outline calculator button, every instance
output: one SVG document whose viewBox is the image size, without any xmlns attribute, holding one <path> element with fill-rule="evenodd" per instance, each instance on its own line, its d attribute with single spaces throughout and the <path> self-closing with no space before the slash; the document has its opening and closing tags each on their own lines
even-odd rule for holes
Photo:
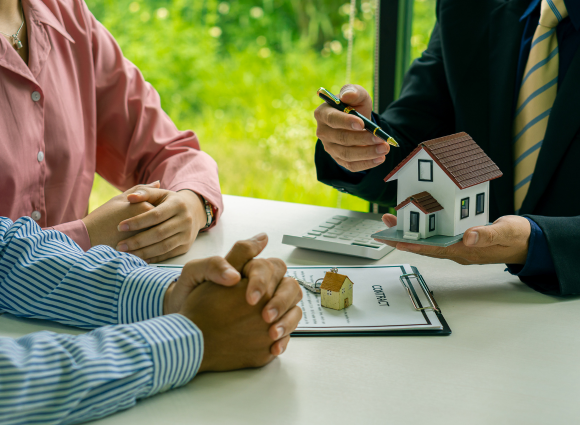
<svg viewBox="0 0 580 425">
<path fill-rule="evenodd" d="M 337 216 L 333 216 L 333 219 L 335 219 L 343 221 L 348 219 L 348 217 L 339 215 L 335 215 Z"/>
<path fill-rule="evenodd" d="M 332 224 L 337 225 L 341 223 L 341 221 L 336 219 L 329 219 L 331 220 L 327 220 L 326 223 L 328 223 Z"/>
<path fill-rule="evenodd" d="M 319 226 L 321 227 L 331 229 L 335 227 L 334 224 L 326 223 L 324 223 Z"/>
<path fill-rule="evenodd" d="M 342 235 L 338 237 L 341 239 L 346 240 L 351 240 L 351 238 L 347 236 Z"/>
<path fill-rule="evenodd" d="M 329 234 L 326 234 L 322 235 L 323 237 L 328 238 L 337 238 L 337 236 L 335 235 Z"/>
<path fill-rule="evenodd" d="M 328 229 L 327 228 L 319 227 L 314 229 L 311 231 L 316 231 L 322 233 L 324 233 L 328 231 Z"/>
<path fill-rule="evenodd" d="M 321 232 L 317 231 L 309 231 L 308 234 L 311 235 L 316 236 L 320 236 L 321 234 Z"/>
<path fill-rule="evenodd" d="M 344 233 L 343 231 L 335 230 L 337 229 L 333 229 L 328 231 L 328 234 L 340 235 Z"/>
<path fill-rule="evenodd" d="M 316 237 L 314 236 L 308 235 L 304 235 L 301 237 L 305 238 L 316 239 Z"/>
</svg>

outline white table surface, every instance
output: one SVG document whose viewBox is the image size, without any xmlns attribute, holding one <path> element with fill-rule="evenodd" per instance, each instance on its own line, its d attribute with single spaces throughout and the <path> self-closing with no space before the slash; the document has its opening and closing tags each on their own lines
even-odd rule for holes
<svg viewBox="0 0 580 425">
<path fill-rule="evenodd" d="M 418 267 L 434 294 L 454 334 L 447 337 L 352 337 L 292 338 L 286 353 L 262 369 L 200 375 L 185 387 L 140 401 L 132 408 L 96 422 L 100 425 L 223 424 L 561 424 L 580 423 L 580 298 L 554 298 L 535 292 L 504 271 L 505 266 L 461 266 L 446 260 L 437 260 L 395 251 L 378 262 L 293 248 L 280 243 L 285 232 L 299 232 L 336 214 L 362 217 L 366 214 L 334 209 L 230 196 L 225 196 L 225 212 L 215 230 L 201 235 L 187 255 L 168 261 L 179 264 L 191 259 L 214 255 L 224 255 L 235 241 L 263 231 L 268 233 L 270 241 L 263 255 L 280 257 L 290 265 L 344 265 L 409 263 Z M 18 336 L 43 329 L 71 333 L 81 331 L 40 321 L 22 320 L 7 315 L 0 317 L 0 333 L 5 336 Z"/>
</svg>

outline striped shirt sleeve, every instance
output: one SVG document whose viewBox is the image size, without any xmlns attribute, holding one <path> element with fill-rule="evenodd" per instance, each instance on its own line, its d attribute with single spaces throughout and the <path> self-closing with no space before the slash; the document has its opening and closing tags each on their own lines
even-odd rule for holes
<svg viewBox="0 0 580 425">
<path fill-rule="evenodd" d="M 163 300 L 167 287 L 178 278 L 180 272 L 150 267 L 142 260 L 134 256 L 117 252 L 107 246 L 97 246 L 85 253 L 77 244 L 65 235 L 55 230 L 42 230 L 32 219 L 24 217 L 13 223 L 8 219 L 0 218 L 0 311 L 8 312 L 20 317 L 34 318 L 55 321 L 68 325 L 88 329 L 109 325 L 134 323 L 163 315 Z"/>
<path fill-rule="evenodd" d="M 0 422 L 4 425 L 37 424 L 45 425 L 78 423 L 102 417 L 134 405 L 137 400 L 184 384 L 190 381 L 198 371 L 203 355 L 203 342 L 201 332 L 193 323 L 183 316 L 175 314 L 128 325 L 107 326 L 79 336 L 40 332 L 25 336 L 18 339 L 0 338 Z"/>
</svg>

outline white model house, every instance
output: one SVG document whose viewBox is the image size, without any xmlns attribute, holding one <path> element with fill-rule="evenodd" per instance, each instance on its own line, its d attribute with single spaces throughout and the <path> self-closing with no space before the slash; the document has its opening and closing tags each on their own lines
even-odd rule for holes
<svg viewBox="0 0 580 425">
<path fill-rule="evenodd" d="M 384 180 L 388 181 L 398 180 L 396 209 L 398 213 L 397 230 L 403 231 L 404 239 L 422 239 L 437 235 L 454 236 L 464 233 L 469 227 L 488 224 L 489 181 L 502 176 L 501 172 L 497 166 L 472 139 L 469 135 L 464 132 L 420 143 Z"/>
</svg>

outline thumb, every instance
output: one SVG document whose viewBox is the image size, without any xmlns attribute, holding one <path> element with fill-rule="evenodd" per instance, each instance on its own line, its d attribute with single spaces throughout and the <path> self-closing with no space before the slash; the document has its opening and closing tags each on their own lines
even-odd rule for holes
<svg viewBox="0 0 580 425">
<path fill-rule="evenodd" d="M 241 272 L 244 268 L 245 264 L 261 253 L 268 243 L 268 238 L 265 233 L 261 233 L 249 239 L 236 242 L 235 244 L 225 258 L 237 271 Z"/>
<path fill-rule="evenodd" d="M 397 217 L 391 214 L 385 214 L 382 216 L 382 220 L 385 225 L 389 228 L 391 228 L 397 225 Z"/>
<path fill-rule="evenodd" d="M 499 245 L 510 244 L 506 240 L 505 236 L 506 232 L 504 228 L 504 223 L 498 222 L 488 226 L 473 227 L 467 230 L 464 234 L 463 239 L 464 245 L 472 247 L 487 247 L 495 245 Z"/>
<path fill-rule="evenodd" d="M 358 112 L 364 115 L 370 119 L 372 108 L 372 101 L 368 91 L 359 85 L 347 84 L 341 88 L 339 98 L 345 103 L 356 108 Z"/>
<path fill-rule="evenodd" d="M 164 301 L 164 314 L 178 312 L 186 299 L 198 286 L 205 282 L 212 282 L 224 286 L 232 286 L 238 283 L 241 278 L 240 274 L 222 257 L 216 256 L 204 259 L 190 261 L 184 266 L 181 274 L 176 283 L 167 289 Z"/>
<path fill-rule="evenodd" d="M 154 205 L 159 205 L 167 195 L 167 191 L 163 189 L 155 188 L 156 187 L 143 186 L 136 190 L 135 192 L 127 194 L 127 200 L 131 203 L 137 203 L 146 201 Z"/>
</svg>

